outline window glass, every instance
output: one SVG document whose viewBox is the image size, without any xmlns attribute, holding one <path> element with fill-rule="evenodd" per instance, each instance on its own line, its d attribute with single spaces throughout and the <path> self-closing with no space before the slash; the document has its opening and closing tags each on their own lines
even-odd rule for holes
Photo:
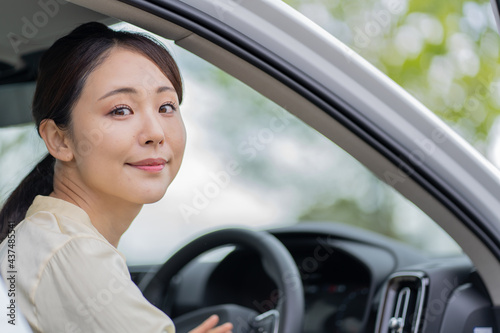
<svg viewBox="0 0 500 333">
<path fill-rule="evenodd" d="M 460 252 L 460 248 L 430 219 L 393 189 L 383 183 L 343 150 L 310 127 L 235 79 L 190 53 L 165 41 L 180 66 L 185 83 L 185 98 L 181 108 L 188 135 L 185 157 L 180 171 L 164 198 L 155 204 L 145 206 L 137 218 L 122 238 L 119 247 L 131 265 L 163 262 L 174 250 L 196 235 L 206 231 L 226 226 L 249 226 L 255 228 L 265 228 L 315 222 L 336 222 L 361 227 L 409 243 L 431 254 L 438 255 Z M 0 177 L 2 201 L 46 151 L 33 126 L 0 128 Z M 128 25 L 120 24 L 115 29 L 137 29 Z"/>
<path fill-rule="evenodd" d="M 156 204 L 146 206 L 122 239 L 120 249 L 125 252 L 131 263 L 142 262 L 146 259 L 160 262 L 175 248 L 203 231 L 226 226 L 246 226 L 264 228 L 303 223 L 335 221 L 371 230 L 404 241 L 435 255 L 456 253 L 461 251 L 450 237 L 414 205 L 376 177 L 356 160 L 325 137 L 252 89 L 196 56 L 166 41 L 180 67 L 185 81 L 185 100 L 181 108 L 188 134 L 185 158 L 180 172 L 162 200 Z"/>
<path fill-rule="evenodd" d="M 366 0 L 344 1 L 318 0 L 284 0 L 289 4 L 361 55 L 408 91 L 439 116 L 496 166 L 500 168 L 500 72 L 498 72 L 500 40 L 491 5 L 489 0 L 470 1 L 466 0 L 446 1 L 421 0 L 417 1 L 401 0 Z"/>
</svg>

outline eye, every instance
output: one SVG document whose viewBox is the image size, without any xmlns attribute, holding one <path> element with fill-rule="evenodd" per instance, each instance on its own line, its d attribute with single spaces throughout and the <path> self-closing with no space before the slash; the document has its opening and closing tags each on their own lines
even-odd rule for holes
<svg viewBox="0 0 500 333">
<path fill-rule="evenodd" d="M 159 111 L 160 113 L 169 114 L 170 114 L 176 111 L 176 106 L 170 103 L 167 103 L 160 106 Z"/>
<path fill-rule="evenodd" d="M 133 112 L 131 108 L 125 105 L 117 105 L 119 106 L 115 106 L 110 112 L 111 115 L 116 116 L 125 116 L 133 114 Z"/>
</svg>

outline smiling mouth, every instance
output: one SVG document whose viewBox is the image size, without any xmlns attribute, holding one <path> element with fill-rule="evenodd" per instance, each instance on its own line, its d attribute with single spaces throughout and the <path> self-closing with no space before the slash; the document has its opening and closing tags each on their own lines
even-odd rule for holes
<svg viewBox="0 0 500 333">
<path fill-rule="evenodd" d="M 127 166 L 128 165 L 141 170 L 151 172 L 158 172 L 162 171 L 165 167 L 167 162 L 163 159 L 147 159 L 145 160 L 144 160 L 132 163 L 127 163 Z"/>
</svg>

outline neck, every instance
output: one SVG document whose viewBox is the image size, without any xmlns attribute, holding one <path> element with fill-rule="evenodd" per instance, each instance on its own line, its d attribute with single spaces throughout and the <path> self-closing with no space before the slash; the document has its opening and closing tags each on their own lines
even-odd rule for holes
<svg viewBox="0 0 500 333">
<path fill-rule="evenodd" d="M 123 201 L 117 198 L 111 197 L 96 196 L 84 191 L 77 187 L 72 186 L 55 175 L 54 180 L 54 189 L 50 196 L 61 199 L 76 205 L 84 210 L 88 214 L 92 224 L 98 230 L 101 235 L 107 239 L 110 244 L 117 247 L 120 239 L 123 234 L 128 228 L 141 209 L 143 205 Z"/>
</svg>

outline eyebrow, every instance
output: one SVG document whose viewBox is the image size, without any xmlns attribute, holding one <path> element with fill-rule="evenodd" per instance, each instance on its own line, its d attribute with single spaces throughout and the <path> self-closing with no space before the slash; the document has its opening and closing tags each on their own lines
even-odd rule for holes
<svg viewBox="0 0 500 333">
<path fill-rule="evenodd" d="M 138 92 L 135 88 L 131 87 L 124 87 L 116 89 L 115 89 L 105 94 L 97 100 L 101 100 L 117 94 L 138 94 Z M 167 86 L 162 86 L 157 88 L 156 93 L 158 94 L 167 91 L 175 91 L 174 88 Z"/>
</svg>

